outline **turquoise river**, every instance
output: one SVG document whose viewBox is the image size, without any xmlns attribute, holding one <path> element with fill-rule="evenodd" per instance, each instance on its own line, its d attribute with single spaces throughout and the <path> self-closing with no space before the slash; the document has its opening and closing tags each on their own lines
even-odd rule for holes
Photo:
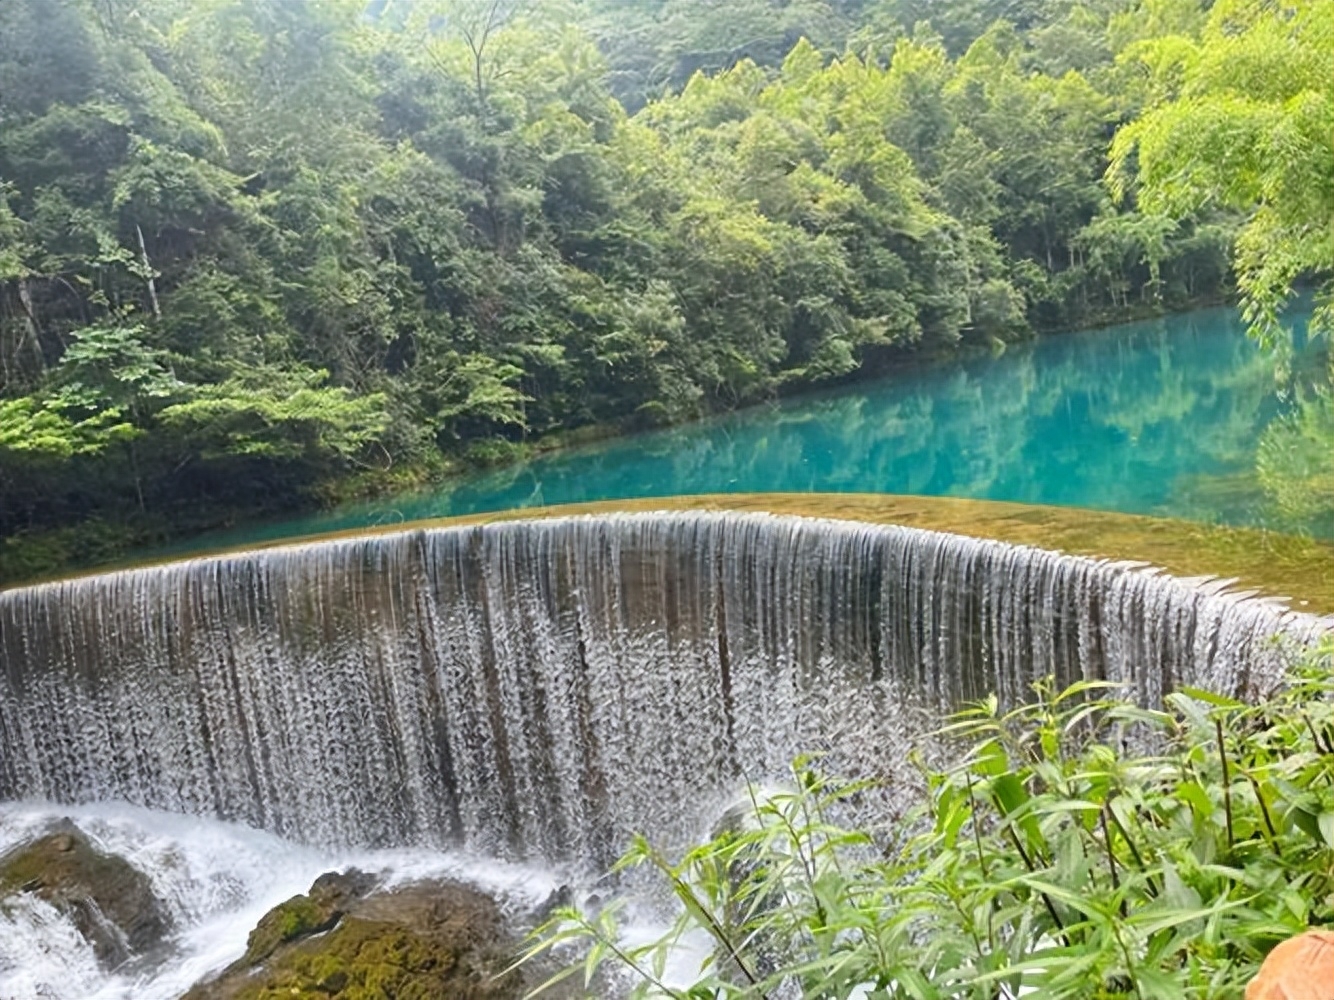
<svg viewBox="0 0 1334 1000">
<path fill-rule="evenodd" d="M 321 532 L 543 505 L 687 494 L 755 492 L 859 492 L 961 497 L 1077 507 L 1239 526 L 1258 526 L 1334 539 L 1334 523 L 1283 519 L 1266 496 L 1255 474 L 1256 447 L 1267 424 L 1288 407 L 1302 366 L 1282 391 L 1273 360 L 1248 339 L 1236 311 L 1223 307 L 1104 329 L 1048 336 L 1010 347 L 998 355 L 911 368 L 896 375 L 768 404 L 669 430 L 627 436 L 454 480 L 432 490 L 342 508 L 311 517 L 258 524 L 193 540 L 189 548 L 238 545 Z M 1308 311 L 1294 316 L 1296 337 L 1302 341 Z"/>
</svg>

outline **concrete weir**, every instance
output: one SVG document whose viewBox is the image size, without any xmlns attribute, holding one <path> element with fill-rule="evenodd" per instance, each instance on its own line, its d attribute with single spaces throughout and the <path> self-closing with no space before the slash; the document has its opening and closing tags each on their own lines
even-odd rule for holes
<svg viewBox="0 0 1334 1000">
<path fill-rule="evenodd" d="M 1139 566 L 917 528 L 739 512 L 667 511 L 412 529 L 216 555 L 0 592 L 0 798 L 74 803 L 114 799 L 159 809 L 237 820 L 307 844 L 379 847 L 457 844 L 487 854 L 598 866 L 616 856 L 634 830 L 688 838 L 705 809 L 744 781 L 779 776 L 799 751 L 827 750 L 833 771 L 892 774 L 934 710 L 993 692 L 1013 701 L 1038 677 L 1114 679 L 1147 703 L 1182 682 L 1250 696 L 1276 684 L 1290 658 L 1329 629 L 1329 620 Z"/>
</svg>

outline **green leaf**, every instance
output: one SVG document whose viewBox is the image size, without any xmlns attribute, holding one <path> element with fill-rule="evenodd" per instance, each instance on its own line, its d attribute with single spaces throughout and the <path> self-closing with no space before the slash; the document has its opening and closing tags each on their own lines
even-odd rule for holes
<svg viewBox="0 0 1334 1000">
<path fill-rule="evenodd" d="M 1198 701 L 1202 701 L 1217 707 L 1233 709 L 1244 709 L 1248 706 L 1239 700 L 1199 688 L 1183 685 L 1176 689 L 1183 694 Z"/>
<path fill-rule="evenodd" d="M 1212 799 L 1203 787 L 1197 781 L 1187 781 L 1178 785 L 1174 791 L 1175 796 L 1190 806 L 1197 819 L 1206 820 L 1211 818 L 1215 810 L 1215 806 Z"/>
<path fill-rule="evenodd" d="M 1132 976 L 1139 987 L 1138 994 L 1143 997 L 1151 997 L 1155 1000 L 1184 1000 L 1189 996 L 1179 974 L 1169 974 L 1145 965 L 1135 967 Z"/>
<path fill-rule="evenodd" d="M 1318 844 L 1325 846 L 1326 842 L 1320 826 L 1318 815 L 1304 808 L 1294 805 L 1285 814 L 1287 820 L 1305 833 Z"/>
<path fill-rule="evenodd" d="M 1334 850 L 1334 812 L 1322 812 L 1317 818 L 1317 825 L 1320 836 L 1325 846 Z"/>
</svg>

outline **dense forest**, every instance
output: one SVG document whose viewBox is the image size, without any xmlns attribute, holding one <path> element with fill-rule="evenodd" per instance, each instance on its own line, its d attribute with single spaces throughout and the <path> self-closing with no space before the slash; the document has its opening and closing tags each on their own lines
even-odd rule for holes
<svg viewBox="0 0 1334 1000">
<path fill-rule="evenodd" d="M 961 0 L 944 5 L 921 0 L 311 0 L 10 0 L 0 8 L 0 579 L 243 517 L 422 480 L 578 431 L 664 424 L 932 356 L 1239 295 L 1255 332 L 1284 355 L 1279 313 L 1295 286 L 1326 280 L 1334 260 L 1334 2 L 1322 0 Z M 1328 393 L 1314 393 L 1261 458 L 1326 476 L 1334 416 Z M 1330 325 L 1320 298 L 1313 329 Z"/>
</svg>

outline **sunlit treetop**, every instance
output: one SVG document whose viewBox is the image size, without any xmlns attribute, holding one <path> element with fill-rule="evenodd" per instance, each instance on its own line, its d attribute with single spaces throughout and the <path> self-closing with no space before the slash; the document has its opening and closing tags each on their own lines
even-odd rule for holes
<svg viewBox="0 0 1334 1000">
<path fill-rule="evenodd" d="M 1142 66 L 1154 97 L 1142 116 L 1120 130 L 1112 143 L 1108 178 L 1116 195 L 1124 199 L 1134 195 L 1143 211 L 1180 216 L 1218 206 L 1243 211 L 1247 217 L 1236 243 L 1235 265 L 1246 317 L 1261 340 L 1277 342 L 1280 310 L 1303 278 L 1322 280 L 1322 296 L 1312 328 L 1327 333 L 1334 327 L 1330 279 L 1334 258 L 1334 0 L 1224 0 L 1213 7 L 1198 39 L 1176 34 L 1130 44 L 1121 55 L 1122 62 Z"/>
</svg>

